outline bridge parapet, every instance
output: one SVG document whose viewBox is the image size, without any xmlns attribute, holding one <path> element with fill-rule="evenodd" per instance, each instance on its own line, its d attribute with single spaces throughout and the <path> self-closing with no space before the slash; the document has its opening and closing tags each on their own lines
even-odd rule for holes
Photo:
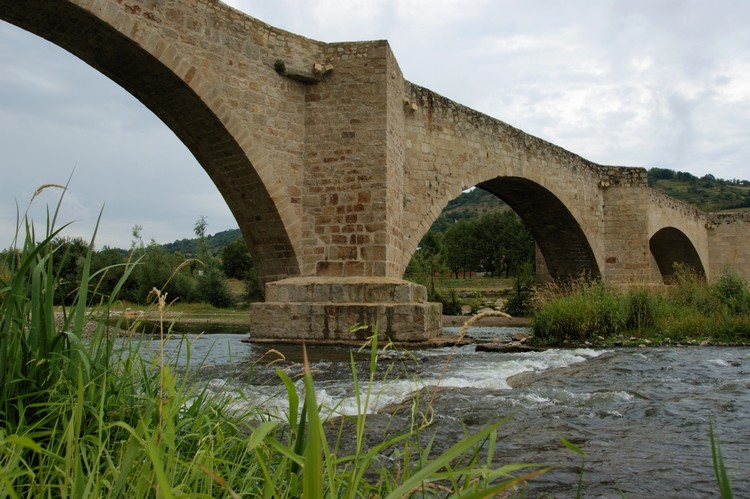
<svg viewBox="0 0 750 499">
<path fill-rule="evenodd" d="M 610 166 L 596 165 L 596 170 L 600 178 L 599 185 L 600 188 L 608 188 L 614 186 L 627 186 L 644 187 L 648 185 L 647 172 L 645 168 L 636 167 Z"/>
<path fill-rule="evenodd" d="M 695 219 L 703 223 L 709 223 L 710 214 L 701 210 L 695 206 L 667 195 L 664 193 L 655 189 L 649 189 L 649 201 L 652 206 L 663 208 L 675 213 L 678 213 L 682 216 Z"/>
</svg>

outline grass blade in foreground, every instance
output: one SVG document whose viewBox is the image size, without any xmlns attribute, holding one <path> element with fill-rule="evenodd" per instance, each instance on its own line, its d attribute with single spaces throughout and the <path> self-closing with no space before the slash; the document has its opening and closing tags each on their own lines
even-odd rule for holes
<svg viewBox="0 0 750 499">
<path fill-rule="evenodd" d="M 718 438 L 714 434 L 712 420 L 709 423 L 709 431 L 711 446 L 713 465 L 717 482 L 722 499 L 733 499 L 733 494 L 731 484 L 723 459 Z"/>
</svg>

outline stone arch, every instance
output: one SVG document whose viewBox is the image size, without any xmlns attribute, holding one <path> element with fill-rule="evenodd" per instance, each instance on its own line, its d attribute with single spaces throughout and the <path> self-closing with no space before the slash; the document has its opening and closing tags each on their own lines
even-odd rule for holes
<svg viewBox="0 0 750 499">
<path fill-rule="evenodd" d="M 0 19 L 41 37 L 70 52 L 126 90 L 164 122 L 190 151 L 218 188 L 236 219 L 256 263 L 259 279 L 264 282 L 300 274 L 300 266 L 293 239 L 283 213 L 288 210 L 288 199 L 274 199 L 268 189 L 269 181 L 262 178 L 252 156 L 262 157 L 262 152 L 247 143 L 247 137 L 232 133 L 227 124 L 231 119 L 227 104 L 223 103 L 216 89 L 201 79 L 201 75 L 175 51 L 170 49 L 159 37 L 149 36 L 110 6 L 100 3 L 86 9 L 68 1 L 30 1 L 0 0 Z M 145 39 L 135 41 L 139 35 Z M 147 42 L 154 45 L 146 49 Z"/>
<path fill-rule="evenodd" d="M 549 274 L 554 279 L 566 279 L 583 275 L 600 277 L 600 269 L 588 239 L 576 218 L 556 195 L 536 182 L 525 178 L 512 176 L 499 176 L 479 183 L 476 187 L 487 191 L 499 198 L 517 213 L 531 233 L 545 260 Z M 424 228 L 424 233 L 415 234 L 415 239 L 420 240 L 429 228 Z M 411 258 L 416 249 L 406 256 Z"/>
<path fill-rule="evenodd" d="M 690 240 L 683 232 L 676 228 L 671 226 L 660 229 L 650 238 L 649 243 L 650 250 L 658 266 L 660 272 L 665 283 L 668 283 L 675 273 L 677 264 L 681 264 L 686 266 L 700 276 L 705 277 L 705 269 L 696 248 Z"/>
<path fill-rule="evenodd" d="M 509 205 L 522 219 L 533 236 L 546 262 L 549 273 L 553 279 L 566 279 L 582 275 L 599 277 L 600 270 L 590 244 L 580 225 L 570 211 L 558 197 L 546 188 L 528 179 L 517 177 L 497 177 L 478 184 L 477 186 L 495 195 Z"/>
</svg>

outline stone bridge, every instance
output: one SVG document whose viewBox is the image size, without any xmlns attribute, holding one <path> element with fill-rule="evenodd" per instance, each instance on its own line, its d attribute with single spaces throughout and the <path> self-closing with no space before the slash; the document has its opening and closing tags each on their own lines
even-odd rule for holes
<svg viewBox="0 0 750 499">
<path fill-rule="evenodd" d="M 515 210 L 533 234 L 543 259 L 538 266 L 555 279 L 587 273 L 624 286 L 661 283 L 679 261 L 712 278 L 727 264 L 750 278 L 750 217 L 739 214 L 706 214 L 647 188 L 645 169 L 601 166 L 405 80 L 387 42 L 323 43 L 274 28 L 214 0 L 0 0 L 0 18 L 65 48 L 124 88 L 164 121 L 194 155 L 220 191 L 238 223 L 266 289 L 266 302 L 252 307 L 254 337 L 340 339 L 368 334 L 347 332 L 353 324 L 379 324 L 380 330 L 396 340 L 422 340 L 435 336 L 441 327 L 440 305 L 426 302 L 425 288 L 402 280 L 404 270 L 419 242 L 448 202 L 474 185 L 495 194 Z"/>
</svg>

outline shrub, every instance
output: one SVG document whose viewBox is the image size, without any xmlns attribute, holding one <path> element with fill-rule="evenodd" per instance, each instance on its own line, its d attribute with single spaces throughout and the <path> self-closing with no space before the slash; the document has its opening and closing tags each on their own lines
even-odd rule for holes
<svg viewBox="0 0 750 499">
<path fill-rule="evenodd" d="M 445 315 L 461 315 L 461 304 L 459 301 L 458 296 L 455 290 L 451 289 L 447 298 L 438 291 L 434 290 L 428 295 L 428 301 L 434 302 L 438 302 L 442 304 L 442 313 Z"/>
<path fill-rule="evenodd" d="M 627 303 L 622 294 L 617 292 L 599 281 L 595 280 L 552 285 L 556 288 L 553 292 L 547 291 L 547 300 L 540 304 L 534 314 L 532 324 L 535 341 L 546 344 L 560 344 L 571 341 L 586 341 L 598 336 L 613 336 L 625 329 L 628 317 Z"/>
<path fill-rule="evenodd" d="M 628 317 L 626 323 L 626 328 L 639 332 L 652 329 L 656 326 L 659 309 L 658 297 L 652 290 L 646 289 L 638 289 L 628 293 Z"/>
<path fill-rule="evenodd" d="M 245 294 L 244 298 L 249 302 L 264 301 L 264 290 L 257 276 L 254 267 L 247 270 L 244 276 L 245 288 Z"/>
<path fill-rule="evenodd" d="M 234 306 L 235 300 L 228 285 L 227 278 L 219 268 L 215 266 L 209 266 L 197 278 L 197 293 L 200 300 L 219 308 L 228 308 Z"/>
<path fill-rule="evenodd" d="M 736 315 L 744 314 L 750 312 L 750 291 L 748 291 L 747 283 L 738 275 L 730 269 L 726 269 L 721 275 L 713 287 L 713 289 L 719 301 L 730 315 Z"/>
<path fill-rule="evenodd" d="M 504 310 L 507 313 L 514 316 L 527 316 L 532 311 L 533 305 L 533 296 L 535 281 L 534 269 L 532 262 L 524 262 L 514 278 L 512 292 L 505 305 Z"/>
</svg>

